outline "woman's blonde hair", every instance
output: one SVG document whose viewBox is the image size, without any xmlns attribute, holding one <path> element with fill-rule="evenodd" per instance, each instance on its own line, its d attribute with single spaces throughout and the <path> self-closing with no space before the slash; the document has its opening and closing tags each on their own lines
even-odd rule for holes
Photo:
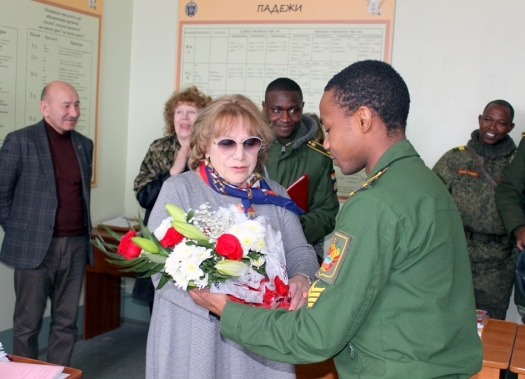
<svg viewBox="0 0 525 379">
<path fill-rule="evenodd" d="M 272 128 L 265 120 L 261 112 L 253 102 L 245 96 L 238 94 L 228 95 L 218 98 L 207 105 L 199 115 L 191 131 L 191 150 L 188 163 L 188 167 L 193 170 L 197 169 L 201 163 L 206 159 L 205 155 L 209 148 L 213 140 L 223 137 L 241 122 L 250 136 L 256 136 L 262 139 L 262 146 L 259 152 L 255 171 L 261 172 L 267 157 L 267 153 L 274 136 Z"/>
<path fill-rule="evenodd" d="M 174 112 L 179 103 L 187 103 L 193 105 L 198 109 L 204 108 L 212 99 L 200 91 L 194 85 L 182 91 L 175 91 L 165 104 L 164 109 L 165 130 L 164 135 L 171 135 L 175 134 L 174 117 Z"/>
</svg>

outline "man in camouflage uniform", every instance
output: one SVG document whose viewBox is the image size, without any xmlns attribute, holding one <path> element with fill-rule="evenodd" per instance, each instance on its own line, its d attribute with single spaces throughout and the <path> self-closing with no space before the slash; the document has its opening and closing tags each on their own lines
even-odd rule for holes
<svg viewBox="0 0 525 379">
<path fill-rule="evenodd" d="M 513 120 L 514 112 L 512 106 L 504 100 L 497 100 L 489 102 L 478 119 L 479 129 L 473 131 L 467 145 L 455 148 L 445 153 L 432 169 L 443 181 L 454 199 L 462 217 L 470 260 L 477 308 L 487 311 L 490 317 L 505 320 L 514 281 L 515 258 L 512 252 L 512 246 L 496 208 L 495 195 L 495 187 L 501 179 L 503 171 L 515 153 L 516 146 L 508 134 L 514 127 Z"/>
<path fill-rule="evenodd" d="M 525 250 L 525 138 L 522 139 L 512 162 L 508 165 L 503 174 L 503 178 L 496 191 L 496 204 L 503 222 L 511 240 L 515 243 L 516 248 L 520 250 Z M 514 299 L 523 322 L 525 323 L 525 296 L 516 285 L 515 288 Z M 521 136 L 525 137 L 525 133 Z"/>
</svg>

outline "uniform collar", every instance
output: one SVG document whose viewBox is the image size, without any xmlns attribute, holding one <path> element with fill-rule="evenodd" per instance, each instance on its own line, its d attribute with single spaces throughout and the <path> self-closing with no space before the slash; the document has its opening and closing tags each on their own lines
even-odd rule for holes
<svg viewBox="0 0 525 379">
<path fill-rule="evenodd" d="M 370 173 L 367 179 L 372 177 L 385 168 L 391 166 L 391 164 L 398 160 L 405 158 L 412 157 L 420 157 L 419 155 L 411 143 L 406 138 L 394 144 L 387 149 L 380 158 Z"/>
</svg>

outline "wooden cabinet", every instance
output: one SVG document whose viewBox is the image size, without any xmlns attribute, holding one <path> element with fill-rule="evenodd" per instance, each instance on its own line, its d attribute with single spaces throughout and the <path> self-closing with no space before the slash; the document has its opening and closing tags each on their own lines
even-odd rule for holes
<svg viewBox="0 0 525 379">
<path fill-rule="evenodd" d="M 86 340 L 116 328 L 120 326 L 121 316 L 120 317 L 121 299 L 121 276 L 135 277 L 135 273 L 124 273 L 120 271 L 121 267 L 111 264 L 106 261 L 107 255 L 95 246 L 93 246 L 94 260 L 94 266 L 87 265 L 84 282 L 84 316 L 83 339 Z M 100 227 L 92 231 L 93 239 L 99 235 L 103 237 L 105 241 L 114 243 L 118 242 Z"/>
</svg>

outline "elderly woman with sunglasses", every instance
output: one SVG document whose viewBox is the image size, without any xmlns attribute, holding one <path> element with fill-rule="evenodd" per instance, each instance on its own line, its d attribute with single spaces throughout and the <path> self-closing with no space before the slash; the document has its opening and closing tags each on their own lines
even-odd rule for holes
<svg viewBox="0 0 525 379">
<path fill-rule="evenodd" d="M 271 127 L 265 122 L 261 113 L 252 101 L 241 95 L 232 95 L 219 98 L 212 102 L 198 116 L 191 133 L 191 150 L 188 164 L 191 171 L 169 178 L 164 184 L 151 214 L 148 226 L 152 231 L 168 216 L 164 205 L 168 203 L 174 204 L 183 209 L 197 208 L 207 202 L 213 209 L 235 205 L 251 216 L 263 215 L 272 225 L 274 229 L 281 231 L 286 258 L 286 267 L 289 279 L 290 312 L 306 304 L 304 296 L 318 268 L 316 254 L 304 237 L 298 216 L 302 211 L 288 197 L 284 188 L 278 184 L 260 176 L 273 135 Z M 196 305 L 186 292 L 169 283 L 156 292 L 153 312 L 148 337 L 146 378 L 245 378 L 249 377 L 266 378 L 296 378 L 293 365 L 268 360 L 221 336 L 219 318 L 205 309 Z M 159 277 L 153 276 L 154 283 L 159 282 Z"/>
</svg>

